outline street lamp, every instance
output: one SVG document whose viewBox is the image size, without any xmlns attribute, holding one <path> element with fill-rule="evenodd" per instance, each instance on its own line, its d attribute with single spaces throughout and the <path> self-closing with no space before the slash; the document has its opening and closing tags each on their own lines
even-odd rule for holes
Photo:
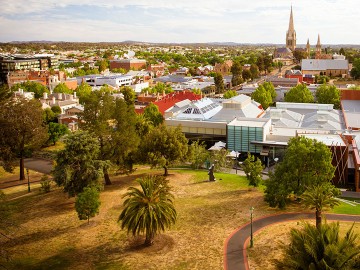
<svg viewBox="0 0 360 270">
<path fill-rule="evenodd" d="M 30 187 L 29 174 L 29 170 L 27 167 L 26 170 L 28 178 L 28 192 L 30 192 Z"/>
<path fill-rule="evenodd" d="M 251 207 L 250 210 L 250 217 L 251 225 L 250 230 L 251 228 L 250 233 L 250 248 L 254 247 L 253 246 L 253 222 L 252 224 L 253 217 L 253 213 L 254 207 Z"/>
</svg>

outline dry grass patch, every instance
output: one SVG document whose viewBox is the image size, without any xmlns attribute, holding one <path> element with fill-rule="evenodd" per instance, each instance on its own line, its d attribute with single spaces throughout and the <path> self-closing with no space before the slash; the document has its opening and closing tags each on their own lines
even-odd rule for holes
<svg viewBox="0 0 360 270">
<path fill-rule="evenodd" d="M 281 260 L 283 258 L 281 248 L 280 249 L 281 243 L 289 244 L 290 240 L 289 235 L 291 228 L 295 228 L 300 229 L 303 227 L 301 221 L 293 221 L 289 222 L 284 222 L 269 226 L 257 232 L 254 236 L 254 246 L 252 249 L 248 248 L 248 258 L 250 269 L 255 270 L 275 270 L 276 268 L 272 260 L 277 259 Z M 352 226 L 353 222 L 340 222 L 340 233 L 342 237 L 343 237 L 348 229 Z M 354 227 L 354 231 L 360 235 L 360 223 L 355 223 Z M 315 222 L 309 221 L 311 224 L 315 225 Z M 358 239 L 359 244 L 360 243 L 360 239 Z M 328 221 L 329 223 L 334 221 Z"/>
<path fill-rule="evenodd" d="M 235 229 L 249 220 L 249 209 L 252 205 L 255 209 L 255 217 L 275 213 L 279 211 L 270 208 L 263 202 L 263 193 L 253 188 L 248 188 L 246 179 L 237 175 L 223 174 L 215 174 L 217 182 L 206 182 L 208 176 L 206 171 L 197 172 L 184 170 L 176 171 L 171 170 L 169 178 L 175 197 L 175 204 L 178 214 L 177 224 L 170 230 L 155 238 L 155 244 L 151 247 L 147 248 L 142 245 L 144 238 L 140 237 L 134 238 L 121 229 L 117 221 L 122 208 L 123 196 L 129 186 L 138 185 L 134 180 L 148 172 L 148 168 L 140 168 L 131 176 L 112 176 L 113 185 L 107 186 L 101 194 L 100 214 L 91 220 L 88 226 L 85 221 L 79 221 L 74 208 L 74 198 L 68 198 L 59 187 L 46 194 L 34 193 L 29 196 L 11 201 L 12 211 L 12 220 L 16 221 L 17 226 L 13 229 L 12 240 L 7 243 L 13 256 L 13 262 L 7 266 L 14 269 L 156 269 L 223 269 L 223 259 L 224 241 Z M 159 170 L 151 173 L 164 173 Z"/>
</svg>

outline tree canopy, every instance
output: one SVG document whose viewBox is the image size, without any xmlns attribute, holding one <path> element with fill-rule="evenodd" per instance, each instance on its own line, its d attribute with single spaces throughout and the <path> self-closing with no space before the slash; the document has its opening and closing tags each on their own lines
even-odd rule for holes
<svg viewBox="0 0 360 270">
<path fill-rule="evenodd" d="M 255 161 L 255 156 L 248 153 L 248 155 L 247 159 L 243 162 L 242 167 L 244 171 L 249 182 L 249 185 L 251 186 L 258 187 L 262 180 L 261 174 L 264 167 L 260 159 L 256 158 L 256 160 Z"/>
<path fill-rule="evenodd" d="M 350 73 L 353 78 L 357 80 L 358 79 L 360 78 L 360 58 L 355 58 L 353 62 L 353 68 L 352 68 Z"/>
<path fill-rule="evenodd" d="M 94 186 L 102 186 L 99 180 L 103 175 L 103 169 L 109 165 L 107 162 L 99 160 L 99 143 L 96 137 L 85 131 L 79 131 L 73 134 L 72 134 L 65 139 L 65 148 L 57 153 L 56 164 L 53 171 L 54 179 L 58 186 L 62 186 L 64 191 L 68 193 L 69 196 L 74 196 L 82 192 L 85 187 Z"/>
<path fill-rule="evenodd" d="M 237 92 L 234 90 L 230 90 L 226 91 L 223 95 L 223 98 L 228 99 L 233 98 L 231 97 L 237 96 Z"/>
<path fill-rule="evenodd" d="M 20 88 L 27 92 L 33 92 L 36 99 L 43 97 L 43 94 L 46 93 L 50 93 L 49 89 L 45 86 L 40 83 L 31 81 L 27 81 L 25 82 L 19 83 L 14 85 L 11 87 L 11 91 L 18 91 L 19 89 Z"/>
<path fill-rule="evenodd" d="M 324 144 L 315 140 L 299 136 L 289 140 L 287 149 L 286 149 L 283 161 L 277 164 L 274 173 L 269 173 L 269 180 L 266 181 L 265 199 L 269 204 L 270 206 L 284 208 L 286 205 L 289 195 L 294 194 L 299 197 L 308 187 L 319 185 L 325 182 L 329 182 L 333 178 L 335 169 L 332 163 L 332 157 L 331 152 L 328 147 Z"/>
<path fill-rule="evenodd" d="M 172 164 L 177 161 L 183 160 L 187 157 L 188 151 L 188 141 L 185 136 L 182 132 L 180 127 L 166 127 L 165 125 L 161 125 L 156 128 L 152 129 L 142 140 L 139 148 L 140 150 L 140 155 L 142 160 L 152 165 L 152 167 L 164 167 L 164 175 L 168 175 L 168 167 Z"/>
<path fill-rule="evenodd" d="M 164 119 L 157 106 L 156 105 L 151 103 L 144 109 L 144 113 L 143 114 L 144 118 L 151 122 L 154 127 L 156 127 L 160 125 L 164 122 Z"/>
<path fill-rule="evenodd" d="M 64 83 L 60 83 L 54 88 L 53 92 L 56 93 L 58 93 L 73 94 L 73 90 L 69 89 L 67 85 Z"/>
<path fill-rule="evenodd" d="M 231 82 L 233 86 L 236 86 L 242 83 L 243 81 L 242 74 L 243 70 L 242 69 L 242 65 L 237 61 L 235 61 L 232 66 L 231 68 L 232 78 Z"/>
<path fill-rule="evenodd" d="M 277 94 L 273 85 L 271 82 L 264 82 L 263 84 L 259 85 L 257 89 L 252 93 L 251 98 L 262 105 L 263 109 L 267 109 L 274 101 L 274 98 L 275 100 Z"/>
<path fill-rule="evenodd" d="M 313 103 L 314 101 L 314 97 L 311 92 L 307 87 L 306 85 L 302 84 L 301 84 L 292 88 L 286 93 L 285 98 L 285 102 L 304 103 Z"/>
<path fill-rule="evenodd" d="M 340 90 L 333 85 L 329 85 L 323 84 L 317 88 L 316 93 L 315 95 L 318 103 L 325 104 L 334 104 L 334 108 L 336 109 L 340 109 Z"/>
<path fill-rule="evenodd" d="M 218 73 L 216 73 L 214 77 L 214 81 L 216 89 L 216 92 L 219 93 L 223 93 L 225 90 L 224 84 L 224 80 L 222 74 Z"/>
<path fill-rule="evenodd" d="M 88 224 L 89 223 L 89 219 L 99 213 L 99 208 L 101 204 L 100 199 L 100 194 L 97 188 L 95 187 L 85 187 L 83 191 L 84 192 L 79 193 L 76 199 L 75 204 L 75 208 L 77 213 L 80 220 L 88 220 Z"/>
<path fill-rule="evenodd" d="M 0 160 L 2 161 L 1 166 L 3 166 L 6 171 L 12 172 L 13 168 L 13 162 L 20 158 L 20 180 L 25 180 L 24 165 L 24 159 L 26 155 L 39 148 L 47 141 L 47 132 L 43 120 L 43 113 L 40 102 L 36 100 L 29 100 L 21 98 L 10 99 L 0 105 Z"/>
</svg>

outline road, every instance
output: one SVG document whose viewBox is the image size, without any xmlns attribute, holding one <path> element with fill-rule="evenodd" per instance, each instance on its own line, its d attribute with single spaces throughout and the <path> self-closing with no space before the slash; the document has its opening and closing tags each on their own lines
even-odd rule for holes
<svg viewBox="0 0 360 270">
<path fill-rule="evenodd" d="M 246 250 L 249 241 L 250 231 L 250 223 L 247 223 L 233 232 L 228 238 L 225 243 L 224 260 L 224 270 L 247 270 L 249 269 Z M 253 221 L 253 233 L 263 228 L 272 224 L 280 222 L 284 222 L 293 220 L 310 219 L 314 219 L 315 215 L 314 213 L 284 213 L 286 214 L 273 215 L 260 218 Z M 360 216 L 330 214 L 326 214 L 326 220 L 352 221 L 360 222 Z"/>
<path fill-rule="evenodd" d="M 28 158 L 24 160 L 25 169 L 26 168 L 28 168 L 32 170 L 40 172 L 45 174 L 49 174 L 51 171 L 53 167 L 53 165 L 52 161 L 43 159 L 33 158 Z"/>
</svg>

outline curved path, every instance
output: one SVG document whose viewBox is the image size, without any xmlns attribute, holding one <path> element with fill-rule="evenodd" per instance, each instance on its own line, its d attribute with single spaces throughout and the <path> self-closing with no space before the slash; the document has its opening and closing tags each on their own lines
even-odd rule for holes
<svg viewBox="0 0 360 270">
<path fill-rule="evenodd" d="M 247 258 L 246 250 L 248 242 L 250 235 L 250 222 L 237 229 L 227 238 L 225 242 L 224 259 L 224 270 L 248 270 L 249 268 Z M 285 213 L 283 214 L 266 216 L 258 219 L 253 220 L 253 233 L 267 226 L 271 225 L 275 223 L 283 222 L 295 220 L 308 219 L 315 219 L 315 213 Z M 326 214 L 327 220 L 350 221 L 355 221 L 360 222 L 360 216 L 350 215 L 330 214 Z"/>
</svg>

